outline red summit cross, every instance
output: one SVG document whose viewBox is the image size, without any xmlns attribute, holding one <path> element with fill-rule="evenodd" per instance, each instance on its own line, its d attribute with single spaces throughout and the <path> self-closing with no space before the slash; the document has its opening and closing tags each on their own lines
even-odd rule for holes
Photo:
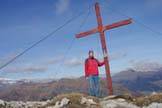
<svg viewBox="0 0 162 108">
<path fill-rule="evenodd" d="M 110 73 L 110 68 L 108 56 L 108 52 L 106 47 L 106 43 L 104 31 L 108 30 L 122 26 L 127 25 L 133 22 L 132 21 L 131 19 L 124 20 L 116 23 L 112 23 L 114 24 L 104 26 L 102 22 L 102 18 L 101 17 L 99 3 L 95 3 L 95 7 L 96 15 L 97 19 L 98 27 L 92 29 L 88 31 L 77 34 L 76 33 L 76 38 L 80 38 L 85 37 L 92 34 L 97 33 L 101 34 L 100 35 L 100 37 L 102 49 L 103 54 L 105 63 L 105 67 L 107 80 L 108 88 L 109 92 L 108 93 L 109 95 L 113 95 L 112 81 Z"/>
</svg>

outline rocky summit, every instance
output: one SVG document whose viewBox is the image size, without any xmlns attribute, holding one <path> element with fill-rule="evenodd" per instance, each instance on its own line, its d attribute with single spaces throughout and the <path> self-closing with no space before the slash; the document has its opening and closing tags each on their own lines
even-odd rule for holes
<svg viewBox="0 0 162 108">
<path fill-rule="evenodd" d="M 50 100 L 42 101 L 6 101 L 0 100 L 0 108 L 162 108 L 162 94 L 158 93 L 158 94 L 155 93 L 148 96 L 134 97 L 130 95 L 120 95 L 116 96 L 114 95 L 103 98 L 98 98 L 86 95 L 86 94 L 75 93 L 72 93 L 68 94 L 62 94 L 57 96 Z"/>
</svg>

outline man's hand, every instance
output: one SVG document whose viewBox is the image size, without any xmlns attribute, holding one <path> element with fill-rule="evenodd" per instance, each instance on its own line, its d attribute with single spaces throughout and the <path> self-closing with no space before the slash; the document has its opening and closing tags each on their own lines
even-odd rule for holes
<svg viewBox="0 0 162 108">
<path fill-rule="evenodd" d="M 101 62 L 97 60 L 98 64 L 98 66 L 103 66 L 105 63 L 104 59 L 102 62 Z"/>
</svg>

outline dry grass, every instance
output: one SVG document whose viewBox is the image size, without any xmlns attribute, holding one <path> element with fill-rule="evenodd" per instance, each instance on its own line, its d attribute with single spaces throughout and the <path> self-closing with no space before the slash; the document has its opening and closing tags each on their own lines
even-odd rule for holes
<svg viewBox="0 0 162 108">
<path fill-rule="evenodd" d="M 104 98 L 99 99 L 95 97 L 89 96 L 85 94 L 77 93 L 73 93 L 69 94 L 62 94 L 57 96 L 52 99 L 51 103 L 50 103 L 46 106 L 51 106 L 55 105 L 56 102 L 61 100 L 66 97 L 66 98 L 70 99 L 70 104 L 65 108 L 101 108 L 100 104 L 99 106 L 99 101 L 103 101 L 101 100 L 106 99 L 106 97 Z M 124 94 L 126 95 L 121 95 L 115 96 L 112 98 L 110 99 L 116 99 L 120 98 L 124 99 L 128 102 L 132 103 L 140 107 L 145 106 L 147 106 L 154 102 L 158 103 L 162 103 L 162 94 L 156 94 L 147 96 L 135 97 L 132 96 L 128 94 Z M 83 104 L 81 104 L 81 99 L 82 97 L 86 97 L 88 99 L 93 99 L 97 104 L 98 105 L 88 106 L 87 106 Z"/>
<path fill-rule="evenodd" d="M 156 94 L 154 95 L 153 95 L 141 97 L 136 98 L 134 102 L 133 103 L 139 106 L 147 106 L 152 103 L 154 102 L 161 103 L 162 103 L 162 94 Z"/>
<path fill-rule="evenodd" d="M 154 102 L 158 103 L 162 103 L 162 92 L 161 94 L 157 94 L 146 96 L 134 97 L 128 94 L 126 95 L 121 95 L 115 96 L 111 98 L 107 97 L 103 99 L 107 99 L 105 100 L 109 99 L 116 99 L 120 98 L 124 99 L 128 102 L 132 103 L 140 107 L 145 106 L 147 106 Z"/>
</svg>

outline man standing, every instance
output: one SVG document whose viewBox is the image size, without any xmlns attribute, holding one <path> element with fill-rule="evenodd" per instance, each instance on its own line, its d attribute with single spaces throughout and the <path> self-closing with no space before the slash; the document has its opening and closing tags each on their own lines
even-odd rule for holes
<svg viewBox="0 0 162 108">
<path fill-rule="evenodd" d="M 94 53 L 91 49 L 89 52 L 89 56 L 85 61 L 85 76 L 88 80 L 89 84 L 89 92 L 91 96 L 95 96 L 99 97 L 100 93 L 99 88 L 100 90 L 99 85 L 99 72 L 98 68 L 99 66 L 103 66 L 105 64 L 103 60 L 103 62 L 99 62 L 94 56 Z"/>
</svg>

